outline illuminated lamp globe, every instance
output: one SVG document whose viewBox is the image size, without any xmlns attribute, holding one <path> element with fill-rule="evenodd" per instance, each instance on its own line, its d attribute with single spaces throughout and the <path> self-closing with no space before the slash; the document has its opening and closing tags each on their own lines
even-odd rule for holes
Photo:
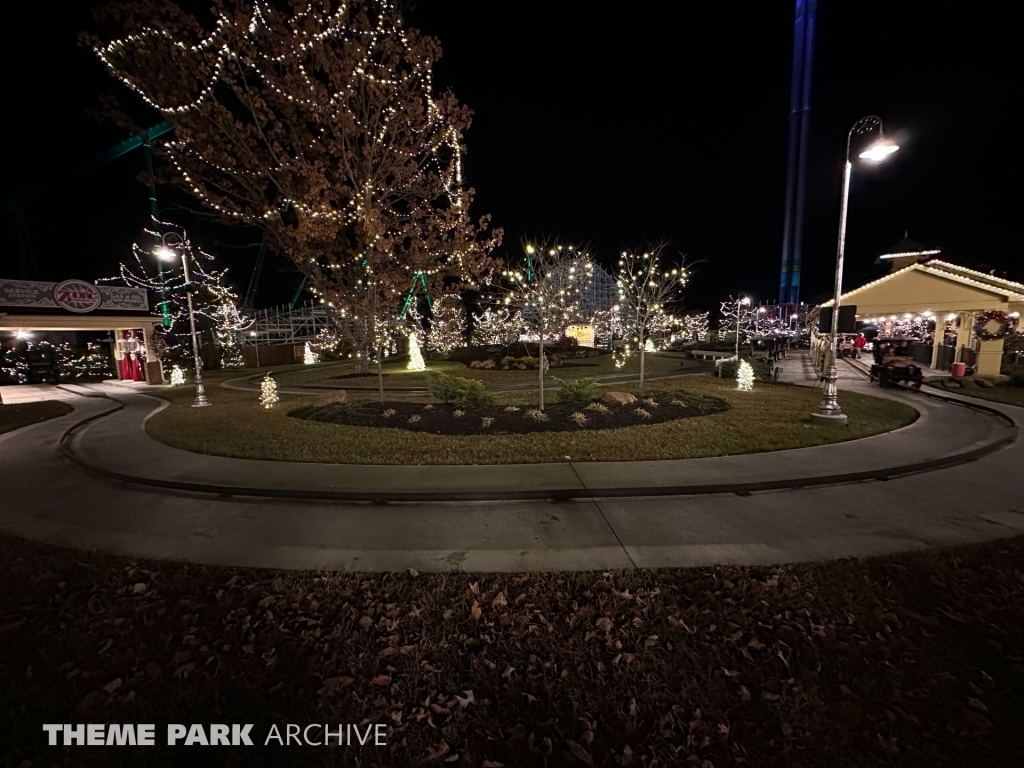
<svg viewBox="0 0 1024 768">
<path fill-rule="evenodd" d="M 894 153 L 899 150 L 899 146 L 892 141 L 883 137 L 882 136 L 858 155 L 861 159 L 876 163 L 884 162 L 887 159 Z"/>
<path fill-rule="evenodd" d="M 173 261 L 176 257 L 176 253 L 170 248 L 166 246 L 159 246 L 153 253 L 160 259 L 164 261 Z"/>
</svg>

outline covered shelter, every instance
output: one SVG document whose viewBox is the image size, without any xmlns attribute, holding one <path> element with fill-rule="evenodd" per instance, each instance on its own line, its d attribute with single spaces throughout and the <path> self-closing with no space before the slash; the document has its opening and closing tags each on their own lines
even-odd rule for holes
<svg viewBox="0 0 1024 768">
<path fill-rule="evenodd" d="M 136 373 L 132 379 L 156 385 L 164 383 L 161 365 L 152 347 L 153 332 L 162 322 L 162 318 L 150 312 L 147 293 L 144 289 L 118 286 L 98 286 L 82 280 L 73 279 L 57 283 L 37 281 L 0 280 L 0 332 L 6 331 L 23 338 L 50 332 L 98 332 L 111 334 L 114 369 L 119 379 L 130 378 L 123 372 L 129 370 Z M 121 365 L 127 356 L 132 365 Z"/>
<path fill-rule="evenodd" d="M 906 256 L 914 261 L 881 278 L 847 292 L 841 296 L 840 306 L 855 306 L 857 321 L 876 322 L 883 336 L 901 321 L 916 321 L 923 326 L 934 323 L 935 330 L 930 344 L 922 343 L 920 362 L 935 369 L 949 369 L 953 362 L 964 362 L 973 367 L 977 375 L 994 376 L 1000 373 L 1004 340 L 980 338 L 975 330 L 976 323 L 989 321 L 986 313 L 995 312 L 1016 320 L 1024 309 L 1024 284 L 998 277 L 933 258 L 926 261 L 917 260 L 918 253 Z M 819 335 L 814 342 L 819 348 L 828 341 Z M 832 307 L 831 300 L 820 306 Z"/>
</svg>

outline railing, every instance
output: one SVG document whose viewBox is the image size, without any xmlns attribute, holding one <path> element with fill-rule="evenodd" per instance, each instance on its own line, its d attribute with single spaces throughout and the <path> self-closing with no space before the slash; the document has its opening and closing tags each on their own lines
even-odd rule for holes
<svg viewBox="0 0 1024 768">
<path fill-rule="evenodd" d="M 960 352 L 960 362 L 964 363 L 969 367 L 974 368 L 977 364 L 977 353 L 973 348 L 967 347 L 961 347 Z"/>
<path fill-rule="evenodd" d="M 911 342 L 911 355 L 915 362 L 927 367 L 931 366 L 933 350 L 933 345 L 920 342 Z"/>
<path fill-rule="evenodd" d="M 955 346 L 942 344 L 939 348 L 936 364 L 937 370 L 950 370 L 952 364 L 955 360 L 956 354 L 956 350 Z"/>
</svg>

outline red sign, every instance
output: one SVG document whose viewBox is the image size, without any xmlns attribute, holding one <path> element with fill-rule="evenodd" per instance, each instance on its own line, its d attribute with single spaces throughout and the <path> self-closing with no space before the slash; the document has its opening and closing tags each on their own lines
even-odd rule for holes
<svg viewBox="0 0 1024 768">
<path fill-rule="evenodd" d="M 91 312 L 100 306 L 102 299 L 102 295 L 97 287 L 82 280 L 67 280 L 58 284 L 54 290 L 54 299 L 58 305 L 72 312 L 81 313 Z"/>
</svg>

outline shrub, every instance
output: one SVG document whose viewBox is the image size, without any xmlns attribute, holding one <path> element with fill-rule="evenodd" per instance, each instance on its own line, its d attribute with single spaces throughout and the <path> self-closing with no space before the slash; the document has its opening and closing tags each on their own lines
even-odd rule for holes
<svg viewBox="0 0 1024 768">
<path fill-rule="evenodd" d="M 489 406 L 495 403 L 494 397 L 486 389 L 483 383 L 479 380 L 454 377 L 435 372 L 427 375 L 429 393 L 443 402 L 452 404 L 460 408 Z"/>
<path fill-rule="evenodd" d="M 577 409 L 582 409 L 598 397 L 597 384 L 591 379 L 586 378 L 568 382 L 562 382 L 556 394 L 558 402 L 566 404 Z"/>
<path fill-rule="evenodd" d="M 1024 388 L 1024 370 L 1023 370 L 1013 372 L 1010 376 L 1010 382 L 1009 382 L 1011 386 Z"/>
</svg>

